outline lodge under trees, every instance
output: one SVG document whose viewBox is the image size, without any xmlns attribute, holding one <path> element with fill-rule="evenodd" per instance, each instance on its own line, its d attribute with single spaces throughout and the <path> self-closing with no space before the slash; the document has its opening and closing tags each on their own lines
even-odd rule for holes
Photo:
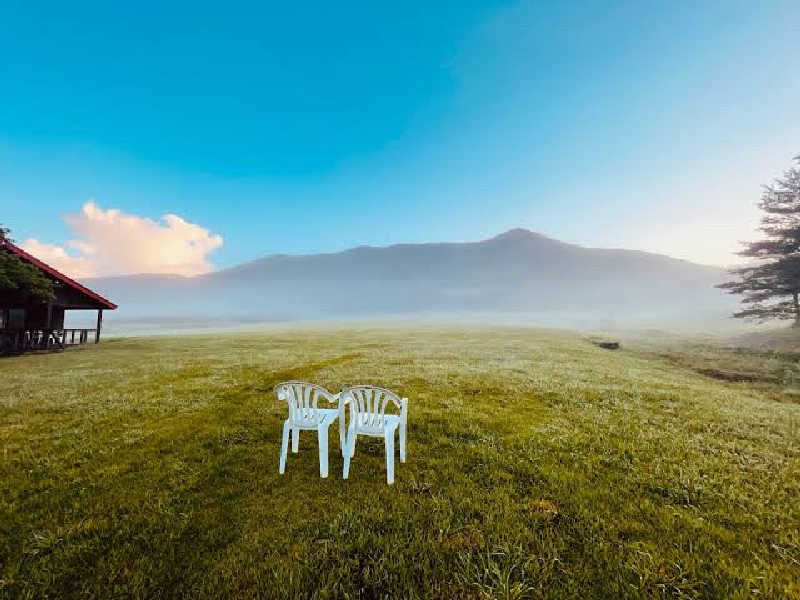
<svg viewBox="0 0 800 600">
<path fill-rule="evenodd" d="M 794 320 L 794 326 L 800 326 L 800 154 L 795 159 L 796 165 L 788 170 L 772 184 L 765 187 L 758 205 L 763 212 L 760 230 L 764 235 L 764 239 L 747 243 L 739 255 L 751 259 L 751 264 L 730 271 L 739 278 L 717 286 L 733 294 L 741 294 L 743 307 L 734 317 L 753 319 L 761 322 L 773 319 Z"/>
<path fill-rule="evenodd" d="M 63 348 L 68 345 L 86 343 L 92 339 L 99 343 L 102 324 L 103 310 L 114 310 L 118 306 L 19 248 L 8 237 L 8 230 L 0 226 L 0 353 Z M 97 310 L 96 328 L 64 328 L 66 310 Z"/>
</svg>

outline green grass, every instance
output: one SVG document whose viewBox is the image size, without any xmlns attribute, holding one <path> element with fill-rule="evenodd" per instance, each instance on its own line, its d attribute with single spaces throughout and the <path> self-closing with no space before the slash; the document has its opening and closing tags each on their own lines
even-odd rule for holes
<svg viewBox="0 0 800 600">
<path fill-rule="evenodd" d="M 528 329 L 356 328 L 336 330 L 304 329 L 218 336 L 118 339 L 64 353 L 0 358 L 0 597 L 17 598 L 526 598 L 800 598 L 800 407 L 789 383 L 774 377 L 762 354 L 711 348 L 601 350 L 578 334 Z M 310 379 L 337 391 L 347 383 L 376 383 L 410 397 L 408 463 L 396 465 L 396 485 L 386 486 L 381 440 L 360 441 L 348 481 L 342 481 L 338 440 L 331 430 L 331 477 L 319 480 L 314 434 L 301 435 L 299 456 L 290 454 L 285 476 L 278 476 L 279 442 L 286 409 L 270 392 L 276 382 L 294 378 Z M 769 375 L 729 382 L 697 371 L 711 368 Z M 796 356 L 779 359 L 796 368 Z"/>
</svg>

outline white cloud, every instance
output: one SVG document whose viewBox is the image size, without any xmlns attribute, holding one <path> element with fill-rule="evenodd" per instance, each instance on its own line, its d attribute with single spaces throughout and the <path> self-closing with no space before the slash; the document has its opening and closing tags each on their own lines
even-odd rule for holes
<svg viewBox="0 0 800 600">
<path fill-rule="evenodd" d="M 68 276 L 75 278 L 93 277 L 96 274 L 94 267 L 88 259 L 84 258 L 71 256 L 60 246 L 43 243 L 33 238 L 24 241 L 22 248 L 37 258 L 54 267 Z"/>
<path fill-rule="evenodd" d="M 43 243 L 33 238 L 25 240 L 21 247 L 69 276 L 80 278 L 110 275 L 145 273 L 180 274 L 189 276 L 201 274 L 214 269 L 206 255 L 223 244 L 221 237 L 200 226 L 186 221 L 174 214 L 166 214 L 158 221 L 112 209 L 102 209 L 92 201 L 87 201 L 78 213 L 64 215 L 64 219 L 76 238 L 69 241 L 65 247 Z"/>
</svg>

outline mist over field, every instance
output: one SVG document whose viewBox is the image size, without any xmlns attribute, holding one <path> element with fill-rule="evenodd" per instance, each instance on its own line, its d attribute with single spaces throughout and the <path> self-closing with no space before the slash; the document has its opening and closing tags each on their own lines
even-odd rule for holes
<svg viewBox="0 0 800 600">
<path fill-rule="evenodd" d="M 466 243 L 401 244 L 383 247 L 362 246 L 336 253 L 300 255 L 272 255 L 230 268 L 195 277 L 164 275 L 138 275 L 87 280 L 89 285 L 121 306 L 105 318 L 109 333 L 239 327 L 278 322 L 314 320 L 386 319 L 447 321 L 454 320 L 535 324 L 564 327 L 599 328 L 656 326 L 721 328 L 734 326 L 728 317 L 738 302 L 714 287 L 726 278 L 724 269 L 639 251 L 596 249 L 565 243 L 518 228 L 485 241 Z"/>
</svg>

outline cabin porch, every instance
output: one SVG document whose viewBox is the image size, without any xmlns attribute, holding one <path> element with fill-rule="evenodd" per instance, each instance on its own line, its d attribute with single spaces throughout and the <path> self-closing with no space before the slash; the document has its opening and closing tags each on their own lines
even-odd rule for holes
<svg viewBox="0 0 800 600">
<path fill-rule="evenodd" d="M 99 339 L 96 329 L 79 329 L 71 328 L 58 330 L 26 329 L 22 330 L 0 329 L 0 353 L 7 352 L 14 353 L 35 350 L 49 350 L 88 343 L 91 338 L 96 344 Z"/>
<path fill-rule="evenodd" d="M 35 350 L 44 350 L 63 349 L 69 346 L 90 343 L 99 343 L 102 325 L 102 309 L 97 309 L 97 323 L 95 328 L 64 328 L 65 307 L 47 306 L 43 311 L 38 307 L 18 308 L 0 308 L 0 354 L 17 353 Z"/>
</svg>

